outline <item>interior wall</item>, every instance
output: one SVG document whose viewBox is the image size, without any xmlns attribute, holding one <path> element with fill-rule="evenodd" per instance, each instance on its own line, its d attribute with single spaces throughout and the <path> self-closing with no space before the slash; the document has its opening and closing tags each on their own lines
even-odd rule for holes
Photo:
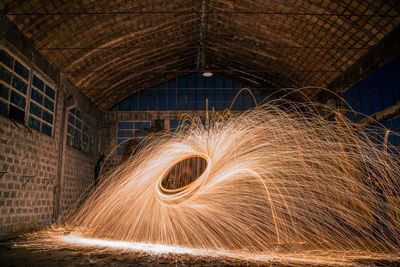
<svg viewBox="0 0 400 267">
<path fill-rule="evenodd" d="M 53 188 L 57 173 L 58 146 L 60 119 L 56 119 L 55 126 L 55 137 L 53 138 L 37 132 L 31 132 L 21 124 L 15 124 L 8 119 L 0 116 L 0 164 L 1 168 L 0 189 L 0 237 L 6 237 L 14 233 L 39 228 L 51 224 L 52 220 L 54 194 Z M 60 112 L 60 108 L 61 97 L 57 100 L 57 112 Z"/>
<path fill-rule="evenodd" d="M 94 122 L 97 132 L 102 115 L 91 103 L 88 99 L 73 86 L 71 82 L 56 69 L 34 48 L 33 43 L 26 39 L 11 25 L 1 24 L 0 46 L 28 66 L 39 72 L 50 81 L 54 82 L 57 93 L 55 103 L 53 136 L 49 136 L 28 127 L 28 122 L 22 123 L 14 121 L 4 116 L 0 116 L 0 239 L 8 238 L 20 233 L 49 226 L 56 219 L 54 212 L 57 208 L 60 217 L 73 204 L 79 200 L 82 194 L 94 182 L 94 170 L 98 155 L 98 147 L 99 139 L 95 139 L 94 150 L 90 153 L 85 153 L 73 147 L 66 145 L 64 135 L 66 131 L 65 121 L 66 103 L 73 99 L 76 106 L 82 109 Z M 12 27 L 7 31 L 6 27 Z M 58 192 L 60 197 L 56 198 Z"/>
</svg>

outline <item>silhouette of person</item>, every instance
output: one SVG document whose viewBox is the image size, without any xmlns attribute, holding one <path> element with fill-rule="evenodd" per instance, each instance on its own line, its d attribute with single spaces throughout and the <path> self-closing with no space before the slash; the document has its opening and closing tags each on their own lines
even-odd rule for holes
<svg viewBox="0 0 400 267">
<path fill-rule="evenodd" d="M 94 183 L 97 188 L 99 181 L 100 170 L 101 171 L 104 159 L 104 154 L 101 154 L 101 155 L 97 161 L 94 172 Z"/>
</svg>

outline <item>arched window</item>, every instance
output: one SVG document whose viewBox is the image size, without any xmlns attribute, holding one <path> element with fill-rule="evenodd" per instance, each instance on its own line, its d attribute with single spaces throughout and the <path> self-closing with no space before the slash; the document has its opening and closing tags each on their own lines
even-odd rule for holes
<svg viewBox="0 0 400 267">
<path fill-rule="evenodd" d="M 230 107 L 234 98 L 246 85 L 233 80 L 216 77 L 203 77 L 201 73 L 191 73 L 145 90 L 141 90 L 133 94 L 120 102 L 112 108 L 112 111 L 152 111 L 175 110 L 206 110 L 206 98 L 208 101 L 208 109 L 223 110 Z M 253 98 L 246 89 L 239 94 L 231 110 L 245 110 L 255 106 Z M 260 89 L 252 89 L 251 91 L 258 103 L 265 97 L 264 91 Z"/>
</svg>

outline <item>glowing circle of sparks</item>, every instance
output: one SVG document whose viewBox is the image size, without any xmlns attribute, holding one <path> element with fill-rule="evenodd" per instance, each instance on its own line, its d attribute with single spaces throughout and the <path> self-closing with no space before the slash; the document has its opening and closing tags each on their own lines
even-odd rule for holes
<svg viewBox="0 0 400 267">
<path fill-rule="evenodd" d="M 382 217 L 383 209 L 391 203 L 379 192 L 387 192 L 388 197 L 399 188 L 400 165 L 399 158 L 392 156 L 387 150 L 398 151 L 389 144 L 383 146 L 364 132 L 362 126 L 353 124 L 336 111 L 328 110 L 325 114 L 334 114 L 338 120 L 330 121 L 322 118 L 313 106 L 289 102 L 282 106 L 269 103 L 240 115 L 219 116 L 203 125 L 200 120 L 195 120 L 186 128 L 182 127 L 175 133 L 151 137 L 141 150 L 110 173 L 81 207 L 73 211 L 66 224 L 90 239 L 74 238 L 78 242 L 92 242 L 96 240 L 102 244 L 140 247 L 144 244 L 151 250 L 163 249 L 188 248 L 234 251 L 248 250 L 253 253 L 272 251 L 285 245 L 298 251 L 316 249 L 328 251 L 332 249 L 391 252 L 398 251 L 400 222 L 396 214 L 400 214 L 400 206 L 392 205 L 387 217 Z M 200 158 L 206 162 L 204 171 L 194 179 L 175 187 L 164 186 L 163 182 L 173 167 L 181 162 L 193 157 Z M 166 244 L 153 247 L 149 244 Z M 108 241 L 101 238 L 119 240 Z"/>
<path fill-rule="evenodd" d="M 211 169 L 212 165 L 211 160 L 209 156 L 205 154 L 197 153 L 199 154 L 194 154 L 184 155 L 183 158 L 170 163 L 172 167 L 168 168 L 160 177 L 158 180 L 156 194 L 159 199 L 165 204 L 177 204 L 184 200 L 185 200 L 193 196 L 196 192 L 206 181 Z M 195 157 L 204 159 L 206 163 L 206 167 L 200 176 L 195 179 L 190 183 L 182 187 L 175 189 L 168 189 L 163 186 L 162 183 L 165 177 L 170 171 L 173 166 L 179 162 L 191 158 L 195 158 Z"/>
</svg>

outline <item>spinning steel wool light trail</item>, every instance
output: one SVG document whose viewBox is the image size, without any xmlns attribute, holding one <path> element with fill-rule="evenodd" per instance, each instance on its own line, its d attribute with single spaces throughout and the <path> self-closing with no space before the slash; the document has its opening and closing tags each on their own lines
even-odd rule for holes
<svg viewBox="0 0 400 267">
<path fill-rule="evenodd" d="M 164 134 L 151 137 L 143 148 L 106 177 L 94 193 L 78 211 L 74 212 L 67 224 L 84 236 L 91 238 L 161 244 L 200 249 L 214 249 L 247 251 L 251 253 L 263 253 L 278 248 L 290 251 L 297 251 L 313 249 L 328 250 L 354 250 L 368 252 L 395 252 L 399 249 L 400 207 L 391 204 L 391 200 L 399 191 L 400 166 L 398 158 L 389 153 L 358 126 L 352 124 L 336 113 L 336 121 L 328 121 L 319 116 L 314 106 L 287 102 L 270 102 L 240 115 L 216 115 L 203 126 L 200 120 L 192 119 L 190 125 L 184 124 L 175 134 Z"/>
</svg>

